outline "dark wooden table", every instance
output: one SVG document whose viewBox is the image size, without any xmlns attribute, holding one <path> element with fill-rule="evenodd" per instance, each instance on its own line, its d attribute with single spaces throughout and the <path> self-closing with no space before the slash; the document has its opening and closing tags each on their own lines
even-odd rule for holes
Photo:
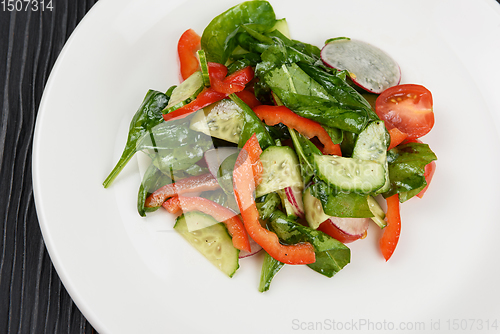
<svg viewBox="0 0 500 334">
<path fill-rule="evenodd" d="M 0 7 L 0 101 L 1 108 L 0 121 L 0 247 L 0 333 L 95 333 L 95 331 L 75 305 L 62 284 L 51 262 L 42 238 L 34 204 L 31 171 L 31 161 L 32 143 L 35 121 L 41 97 L 50 72 L 60 52 L 68 38 L 79 22 L 95 3 L 97 0 L 52 0 L 52 10 L 9 12 Z"/>
<path fill-rule="evenodd" d="M 0 121 L 0 323 L 0 333 L 96 333 L 75 305 L 62 284 L 51 262 L 42 238 L 34 203 L 31 170 L 31 159 L 33 132 L 39 103 L 50 72 L 63 46 L 79 22 L 95 3 L 97 0 L 52 0 L 52 9 L 19 11 L 7 12 L 0 3 L 0 101 L 1 108 Z"/>
</svg>

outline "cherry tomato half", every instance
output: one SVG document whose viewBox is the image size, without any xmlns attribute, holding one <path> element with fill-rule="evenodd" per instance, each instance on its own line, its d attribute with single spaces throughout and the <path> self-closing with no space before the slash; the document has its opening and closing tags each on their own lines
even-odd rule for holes
<svg viewBox="0 0 500 334">
<path fill-rule="evenodd" d="M 429 132 L 432 128 L 434 124 L 433 101 L 431 92 L 421 85 L 409 84 L 404 84 L 389 88 L 380 94 L 376 101 L 376 113 L 385 123 L 388 130 L 395 127 L 408 135 L 408 139 L 413 139 L 421 137 Z"/>
</svg>

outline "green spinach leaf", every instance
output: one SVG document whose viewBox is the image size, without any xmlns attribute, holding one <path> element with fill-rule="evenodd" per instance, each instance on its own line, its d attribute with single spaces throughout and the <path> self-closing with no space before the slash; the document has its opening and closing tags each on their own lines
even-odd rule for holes
<svg viewBox="0 0 500 334">
<path fill-rule="evenodd" d="M 391 184 L 390 190 L 382 195 L 387 198 L 397 193 L 403 193 L 422 188 L 426 185 L 425 176 L 425 166 L 429 163 L 437 159 L 436 155 L 432 151 L 427 144 L 417 143 L 407 143 L 409 144 L 400 145 L 388 151 L 388 156 L 389 176 Z M 409 199 L 408 195 L 417 195 L 417 190 L 405 195 L 404 200 Z"/>
<path fill-rule="evenodd" d="M 128 136 L 126 144 L 122 154 L 117 164 L 102 184 L 106 189 L 118 175 L 137 151 L 137 142 L 154 127 L 164 121 L 162 111 L 168 103 L 169 97 L 164 93 L 152 90 L 149 90 L 146 95 L 142 103 L 130 123 Z"/>
<path fill-rule="evenodd" d="M 271 216 L 269 224 L 270 229 L 275 232 L 282 241 L 287 244 L 295 244 L 301 242 L 308 242 L 312 244 L 315 250 L 316 256 L 316 263 L 307 265 L 312 269 L 330 278 L 350 262 L 350 252 L 349 248 L 337 240 L 322 232 L 300 224 L 286 217 L 284 213 L 280 211 L 275 211 Z"/>
<path fill-rule="evenodd" d="M 239 4 L 231 8 L 214 18 L 205 29 L 201 38 L 201 46 L 206 52 L 208 61 L 224 64 L 237 45 L 235 38 L 242 25 L 250 25 L 250 28 L 260 32 L 271 29 L 277 20 L 273 9 L 269 2 L 256 0 L 258 1 L 247 1 Z"/>
</svg>

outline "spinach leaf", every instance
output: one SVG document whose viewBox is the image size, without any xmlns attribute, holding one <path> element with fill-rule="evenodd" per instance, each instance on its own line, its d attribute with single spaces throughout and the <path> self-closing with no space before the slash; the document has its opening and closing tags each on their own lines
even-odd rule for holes
<svg viewBox="0 0 500 334">
<path fill-rule="evenodd" d="M 313 79 L 324 87 L 324 89 L 338 101 L 342 105 L 355 108 L 365 109 L 368 115 L 370 120 L 379 120 L 379 118 L 372 109 L 370 103 L 358 92 L 348 84 L 345 80 L 338 76 L 325 71 L 320 67 L 309 64 L 307 63 L 301 62 L 297 65 Z"/>
<path fill-rule="evenodd" d="M 103 183 L 103 187 L 107 188 L 118 175 L 137 151 L 137 142 L 149 131 L 155 126 L 163 122 L 164 122 L 162 112 L 168 103 L 169 97 L 164 93 L 152 90 L 149 90 L 146 95 L 142 103 L 130 123 L 128 136 L 126 144 L 122 154 L 118 162 L 114 168 Z"/>
<path fill-rule="evenodd" d="M 391 189 L 382 195 L 387 198 L 397 193 L 403 193 L 422 188 L 426 183 L 424 174 L 425 172 L 425 165 L 437 159 L 436 155 L 432 151 L 427 144 L 417 143 L 407 143 L 409 144 L 400 145 L 388 151 L 389 176 L 391 183 Z M 408 195 L 417 195 L 417 190 L 405 195 L 404 200 L 409 199 Z"/>
<path fill-rule="evenodd" d="M 277 193 L 273 192 L 256 198 L 256 204 L 259 214 L 259 218 L 263 220 L 268 220 L 271 215 L 278 207 L 281 203 L 281 198 Z"/>
<path fill-rule="evenodd" d="M 323 127 L 330 137 L 332 141 L 334 144 L 338 144 L 342 143 L 343 139 L 343 133 L 340 129 L 328 127 L 329 126 L 323 126 Z"/>
<path fill-rule="evenodd" d="M 300 224 L 286 217 L 286 215 L 280 211 L 275 211 L 271 216 L 271 220 L 269 224 L 270 229 L 274 231 L 283 242 L 287 244 L 295 244 L 301 242 L 308 242 L 312 244 L 315 250 L 316 256 L 316 263 L 307 265 L 312 269 L 330 278 L 350 262 L 350 252 L 349 248 L 337 240 L 322 232 Z"/>
<path fill-rule="evenodd" d="M 274 91 L 278 89 L 292 92 L 300 95 L 313 96 L 329 100 L 336 100 L 330 96 L 322 86 L 315 81 L 296 64 L 292 63 L 291 65 L 283 65 L 268 72 L 264 76 L 264 80 L 269 87 Z"/>
<path fill-rule="evenodd" d="M 341 192 L 331 187 L 325 182 L 314 176 L 313 181 L 314 182 L 310 187 L 312 195 L 321 201 L 324 212 L 329 216 L 342 217 L 350 217 L 359 218 L 372 217 L 373 215 L 369 207 L 367 200 L 368 196 L 362 194 Z"/>
<path fill-rule="evenodd" d="M 172 183 L 172 179 L 168 176 L 163 173 L 153 164 L 151 164 L 146 171 L 144 175 L 138 191 L 137 209 L 140 216 L 145 217 L 147 212 L 155 211 L 160 207 L 149 208 L 144 206 L 146 198 L 153 192 L 158 189 L 167 184 Z"/>
<path fill-rule="evenodd" d="M 302 95 L 276 87 L 270 87 L 279 98 L 283 104 L 301 116 L 314 120 L 323 125 L 348 131 L 355 133 L 359 133 L 365 128 L 369 118 L 365 109 L 347 107 L 342 105 L 336 101 L 315 96 Z"/>
<path fill-rule="evenodd" d="M 239 147 L 241 147 L 249 140 L 251 136 L 255 133 L 262 149 L 263 150 L 270 146 L 274 146 L 274 142 L 272 138 L 260 120 L 248 105 L 247 105 L 235 94 L 229 95 L 230 99 L 234 101 L 240 108 L 242 112 L 244 119 L 244 124 L 240 134 Z"/>
<path fill-rule="evenodd" d="M 239 4 L 231 8 L 214 18 L 205 29 L 201 38 L 201 46 L 206 52 L 208 61 L 224 64 L 236 46 L 236 41 L 235 37 L 242 25 L 248 25 L 255 30 L 260 32 L 271 29 L 277 20 L 273 9 L 269 2 L 256 0 L 258 1 L 247 1 Z"/>
<path fill-rule="evenodd" d="M 274 277 L 285 264 L 277 260 L 272 257 L 266 252 L 264 256 L 264 259 L 262 267 L 259 288 L 259 292 L 264 292 L 269 290 L 271 282 Z"/>
<path fill-rule="evenodd" d="M 317 154 L 322 155 L 321 151 L 308 139 L 299 133 L 292 129 L 289 129 L 289 133 L 290 133 L 295 150 L 300 163 L 301 173 L 303 180 L 305 186 L 309 183 L 315 172 L 315 166 L 313 158 L 313 154 Z"/>
<path fill-rule="evenodd" d="M 199 132 L 189 129 L 189 119 L 185 118 L 178 120 L 164 122 L 154 127 L 138 141 L 136 150 L 141 150 L 150 156 L 154 164 L 159 170 L 168 175 L 173 171 L 186 171 L 190 168 L 203 157 L 205 151 L 213 147 L 213 145 L 211 137 Z M 196 172 L 193 168 L 189 171 Z"/>
</svg>

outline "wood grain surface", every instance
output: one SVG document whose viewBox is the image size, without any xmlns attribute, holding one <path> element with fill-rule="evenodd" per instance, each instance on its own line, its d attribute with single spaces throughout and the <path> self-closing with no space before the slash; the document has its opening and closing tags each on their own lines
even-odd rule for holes
<svg viewBox="0 0 500 334">
<path fill-rule="evenodd" d="M 0 333 L 95 333 L 94 329 L 80 312 L 63 286 L 51 262 L 42 238 L 34 204 L 31 171 L 31 158 L 33 134 L 37 111 L 44 88 L 51 70 L 62 48 L 76 26 L 97 0 L 52 0 L 52 10 L 8 12 L 0 9 L 0 103 L 1 107 L 0 120 L 0 229 L 1 233 L 0 240 Z"/>
<path fill-rule="evenodd" d="M 34 205 L 31 171 L 31 158 L 33 134 L 37 111 L 44 88 L 51 70 L 64 44 L 79 22 L 94 4 L 96 0 L 52 0 L 52 11 L 48 10 L 5 11 L 0 7 L 0 101 L 1 108 L 0 121 L 0 227 L 2 235 L 0 239 L 0 333 L 95 333 L 95 331 L 75 305 L 62 284 L 51 262 L 43 241 Z"/>
</svg>

